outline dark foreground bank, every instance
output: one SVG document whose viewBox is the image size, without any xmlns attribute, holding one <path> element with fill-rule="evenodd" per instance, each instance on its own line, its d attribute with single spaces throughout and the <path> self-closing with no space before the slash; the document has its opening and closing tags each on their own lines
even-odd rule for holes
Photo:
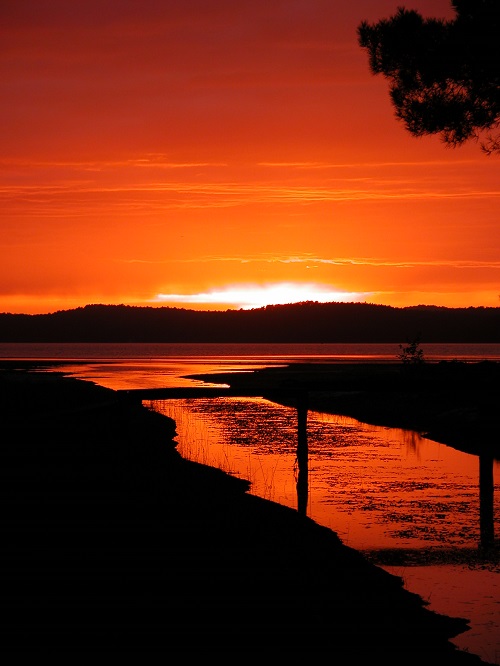
<svg viewBox="0 0 500 666">
<path fill-rule="evenodd" d="M 468 628 L 465 620 L 437 615 L 427 609 L 419 597 L 404 590 L 400 579 L 367 562 L 359 553 L 343 545 L 333 532 L 287 508 L 248 494 L 248 484 L 220 471 L 182 459 L 176 450 L 174 422 L 141 406 L 124 403 L 114 391 L 58 375 L 6 370 L 0 372 L 0 399 L 3 431 L 2 474 L 5 543 L 3 601 L 7 619 L 3 626 L 2 653 L 10 659 L 64 659 L 70 663 L 97 658 L 143 660 L 156 658 L 198 662 L 213 659 L 234 663 L 275 659 L 337 664 L 400 663 L 481 664 L 479 657 L 457 650 L 449 640 Z"/>
</svg>

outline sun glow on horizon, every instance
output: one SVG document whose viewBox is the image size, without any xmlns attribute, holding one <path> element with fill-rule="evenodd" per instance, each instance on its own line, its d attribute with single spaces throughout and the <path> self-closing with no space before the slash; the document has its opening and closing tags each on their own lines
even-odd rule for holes
<svg viewBox="0 0 500 666">
<path fill-rule="evenodd" d="M 222 306 L 243 309 L 251 309 L 274 305 L 281 305 L 309 301 L 324 303 L 333 302 L 357 302 L 365 300 L 370 294 L 365 292 L 345 292 L 338 290 L 333 290 L 313 284 L 278 283 L 270 285 L 259 286 L 255 285 L 235 286 L 193 294 L 173 294 L 159 293 L 154 301 L 164 304 L 180 304 L 188 306 L 203 306 L 207 307 Z"/>
</svg>

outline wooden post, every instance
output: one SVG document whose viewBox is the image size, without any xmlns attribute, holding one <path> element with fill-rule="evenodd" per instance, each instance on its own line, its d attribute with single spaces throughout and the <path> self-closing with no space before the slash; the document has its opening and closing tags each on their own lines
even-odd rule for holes
<svg viewBox="0 0 500 666">
<path fill-rule="evenodd" d="M 297 487 L 298 509 L 299 513 L 306 515 L 308 498 L 308 454 L 307 431 L 308 395 L 306 391 L 302 391 L 297 398 L 297 411 L 298 433 L 297 455 L 298 469 Z"/>
<path fill-rule="evenodd" d="M 480 547 L 487 550 L 492 547 L 494 543 L 494 514 L 493 510 L 494 496 L 493 461 L 493 456 L 490 454 L 479 454 L 479 483 L 480 505 Z"/>
</svg>

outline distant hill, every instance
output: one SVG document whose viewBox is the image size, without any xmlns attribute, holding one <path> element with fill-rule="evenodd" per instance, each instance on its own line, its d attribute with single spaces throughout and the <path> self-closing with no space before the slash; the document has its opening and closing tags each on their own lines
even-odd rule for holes
<svg viewBox="0 0 500 666">
<path fill-rule="evenodd" d="M 363 303 L 331 303 L 304 302 L 296 304 L 270 306 L 250 310 L 203 311 L 164 307 L 142 307 L 119 305 L 89 305 L 76 309 L 33 315 L 0 313 L 0 342 L 199 342 L 326 343 L 330 342 L 399 343 L 419 338 L 421 342 L 460 342 L 465 343 L 500 342 L 500 308 L 471 307 L 467 308 L 449 308 L 433 306 L 420 306 L 401 308 Z"/>
</svg>

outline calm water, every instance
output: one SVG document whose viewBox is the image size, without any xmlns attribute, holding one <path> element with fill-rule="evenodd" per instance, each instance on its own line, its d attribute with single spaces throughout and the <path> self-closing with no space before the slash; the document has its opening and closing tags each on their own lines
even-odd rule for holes
<svg viewBox="0 0 500 666">
<path fill-rule="evenodd" d="M 477 552 L 479 541 L 479 458 L 430 441 L 410 431 L 370 426 L 345 417 L 308 412 L 309 463 L 306 511 L 310 517 L 334 530 L 346 544 L 373 556 L 380 549 L 394 549 L 407 558 L 402 565 L 383 567 L 402 577 L 407 588 L 423 596 L 437 612 L 469 618 L 472 629 L 454 640 L 458 646 L 481 655 L 487 661 L 500 664 L 500 578 L 497 564 L 471 565 L 466 555 Z M 53 359 L 64 362 L 63 371 L 114 389 L 193 385 L 184 375 L 209 372 L 248 371 L 257 368 L 300 361 L 319 362 L 396 362 L 399 345 L 169 345 L 0 344 L 0 358 Z M 156 401 L 152 407 L 176 419 L 178 449 L 185 457 L 218 467 L 252 481 L 251 492 L 297 509 L 297 416 L 295 410 L 256 398 Z M 426 359 L 500 360 L 500 345 L 422 345 Z M 494 462 L 494 528 L 497 538 L 500 527 L 500 462 Z M 441 564 L 427 565 L 429 553 L 439 553 Z"/>
</svg>

